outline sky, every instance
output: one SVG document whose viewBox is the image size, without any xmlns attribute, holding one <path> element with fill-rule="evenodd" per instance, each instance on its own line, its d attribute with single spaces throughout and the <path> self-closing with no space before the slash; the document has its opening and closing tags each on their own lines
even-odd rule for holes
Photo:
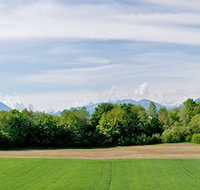
<svg viewBox="0 0 200 190">
<path fill-rule="evenodd" d="M 90 102 L 94 103 L 120 99 L 131 99 L 135 100 L 148 99 L 159 103 L 175 101 L 180 102 L 184 101 L 188 98 L 198 99 L 200 95 L 200 0 L 87 0 L 0 0 L 0 101 L 13 108 L 17 108 L 21 105 L 27 107 L 31 104 L 35 110 L 42 111 L 52 108 L 56 111 L 89 104 Z"/>
</svg>

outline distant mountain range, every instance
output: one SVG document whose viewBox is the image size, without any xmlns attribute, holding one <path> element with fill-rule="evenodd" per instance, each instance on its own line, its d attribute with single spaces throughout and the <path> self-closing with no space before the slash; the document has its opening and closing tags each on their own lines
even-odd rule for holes
<svg viewBox="0 0 200 190">
<path fill-rule="evenodd" d="M 1 102 L 0 103 L 0 111 L 4 110 L 5 111 L 9 111 L 13 109 Z M 26 107 L 21 103 L 17 103 L 13 106 L 20 111 L 21 111 Z"/>
<path fill-rule="evenodd" d="M 150 105 L 151 100 L 145 99 L 139 100 L 141 101 L 137 101 L 130 99 L 123 99 L 121 100 L 111 101 L 107 101 L 110 103 L 117 104 L 130 103 L 135 105 L 139 105 L 139 104 L 147 110 L 149 107 L 149 103 Z M 166 102 L 158 103 L 154 102 L 158 111 L 160 108 L 161 107 L 166 107 L 168 109 L 172 109 L 176 107 L 182 106 L 183 104 L 183 102 L 178 102 L 174 101 L 172 102 Z M 94 104 L 92 102 L 85 106 L 87 110 L 88 112 L 89 110 L 90 115 L 94 113 L 95 107 L 96 107 L 103 102 Z M 8 106 L 1 102 L 0 103 L 0 110 L 10 111 L 13 108 L 8 107 Z M 50 109 L 46 111 L 45 112 L 52 115 L 60 115 L 61 111 L 56 112 L 53 108 Z M 23 104 L 16 105 L 20 111 L 25 108 Z M 200 98 L 199 98 L 194 101 L 197 103 L 200 101 Z M 71 107 L 69 110 L 74 108 L 76 107 L 74 107 Z M 81 108 L 82 107 L 77 107 L 75 108 Z"/>
<path fill-rule="evenodd" d="M 151 100 L 145 99 L 139 100 L 141 101 L 137 101 L 130 99 L 121 99 L 123 100 L 109 101 L 107 102 L 110 103 L 117 104 L 130 103 L 135 105 L 139 105 L 139 104 L 147 110 L 149 107 L 149 103 L 150 105 Z M 166 107 L 168 109 L 172 109 L 176 107 L 182 106 L 183 104 L 183 102 L 180 102 L 174 101 L 172 102 L 166 102 L 158 103 L 154 102 L 158 111 L 160 108 L 161 107 Z M 94 104 L 92 102 L 85 106 L 88 112 L 89 110 L 90 115 L 94 113 L 95 107 L 96 107 L 103 102 Z M 61 111 L 56 112 L 52 109 L 50 109 L 46 111 L 46 113 L 54 115 L 60 115 Z M 200 97 L 199 99 L 195 100 L 195 102 L 196 102 L 200 101 Z M 75 107 L 72 107 L 68 110 L 75 108 Z M 78 110 L 78 108 L 82 108 L 80 107 L 76 107 Z"/>
<path fill-rule="evenodd" d="M 140 105 L 146 109 L 146 111 L 149 107 L 151 100 L 145 99 L 139 100 L 141 101 L 137 101 L 130 99 L 121 99 L 123 100 L 109 101 L 109 103 L 117 104 L 130 103 L 136 105 Z M 173 109 L 171 108 L 182 106 L 183 103 L 178 102 L 174 102 L 168 103 L 164 102 L 161 104 L 154 102 L 156 106 L 156 107 L 158 111 L 161 107 L 165 107 L 169 109 Z M 96 107 L 101 103 L 95 103 L 97 104 L 90 103 L 90 104 L 85 106 L 87 110 L 88 112 L 89 110 L 90 115 L 94 112 L 95 108 Z"/>
<path fill-rule="evenodd" d="M 199 98 L 194 101 L 197 103 L 200 101 L 200 98 Z"/>
<path fill-rule="evenodd" d="M 0 103 L 0 112 L 2 110 L 9 111 L 13 108 L 8 107 L 8 106 L 1 102 Z"/>
</svg>

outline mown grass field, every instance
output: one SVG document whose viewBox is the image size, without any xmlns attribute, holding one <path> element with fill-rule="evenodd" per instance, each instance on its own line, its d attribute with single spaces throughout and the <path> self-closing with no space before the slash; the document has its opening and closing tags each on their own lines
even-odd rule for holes
<svg viewBox="0 0 200 190">
<path fill-rule="evenodd" d="M 78 189 L 90 190 L 99 189 L 105 190 L 110 189 L 114 190 L 121 189 L 127 190 L 128 189 L 150 189 L 154 190 L 159 189 L 167 189 L 171 190 L 178 189 L 182 190 L 185 189 L 189 190 L 192 189 L 196 190 L 200 188 L 200 159 L 120 159 L 106 160 L 60 159 L 30 158 L 0 158 L 0 190 L 19 189 L 71 189 L 69 190 Z"/>
</svg>

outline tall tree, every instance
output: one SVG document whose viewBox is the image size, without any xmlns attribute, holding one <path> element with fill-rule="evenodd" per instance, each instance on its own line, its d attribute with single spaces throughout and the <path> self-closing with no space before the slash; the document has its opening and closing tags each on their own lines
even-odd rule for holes
<svg viewBox="0 0 200 190">
<path fill-rule="evenodd" d="M 83 107 L 79 109 L 65 110 L 61 113 L 62 123 L 68 129 L 71 134 L 71 144 L 72 142 L 74 146 L 85 146 L 84 143 L 86 142 L 87 134 L 87 129 L 89 125 L 88 122 L 89 116 L 89 112 L 85 110 L 87 109 L 84 107 Z"/>
<path fill-rule="evenodd" d="M 103 113 L 101 118 L 97 127 L 102 138 L 102 144 L 105 145 L 118 145 L 118 139 L 119 139 L 121 135 L 121 131 L 123 123 L 123 119 L 125 112 L 124 110 L 119 109 L 118 105 L 114 105 L 116 106 L 112 110 Z"/>
<path fill-rule="evenodd" d="M 155 103 L 152 101 L 151 100 L 149 107 L 147 111 L 148 116 L 152 117 L 152 118 L 157 116 L 157 111 Z"/>
<path fill-rule="evenodd" d="M 94 128 L 95 127 L 100 124 L 99 123 L 99 122 L 103 113 L 106 113 L 114 108 L 114 105 L 111 103 L 103 103 L 99 104 L 96 108 L 95 106 L 95 110 L 91 117 L 91 124 Z"/>
<path fill-rule="evenodd" d="M 195 133 L 200 133 L 200 114 L 198 114 L 194 116 L 191 120 L 188 125 L 189 127 L 189 129 L 192 134 Z"/>
<path fill-rule="evenodd" d="M 190 98 L 186 100 L 183 104 L 186 109 L 186 111 L 189 117 L 190 120 L 193 115 L 194 110 L 196 106 L 196 102 L 192 99 L 190 99 Z"/>
<path fill-rule="evenodd" d="M 166 129 L 168 125 L 168 114 L 169 114 L 167 109 L 165 108 L 167 107 L 161 107 L 158 111 L 158 118 L 163 124 Z"/>
</svg>

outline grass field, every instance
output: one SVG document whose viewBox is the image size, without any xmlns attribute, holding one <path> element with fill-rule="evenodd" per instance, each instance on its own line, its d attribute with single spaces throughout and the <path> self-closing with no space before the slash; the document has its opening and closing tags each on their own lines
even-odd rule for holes
<svg viewBox="0 0 200 190">
<path fill-rule="evenodd" d="M 200 188 L 200 159 L 121 159 L 99 160 L 67 159 L 57 159 L 35 158 L 0 158 L 0 190 L 19 189 L 71 189 L 69 190 L 77 189 L 91 190 L 100 189 L 104 190 L 109 189 L 115 190 L 120 189 L 128 190 L 126 189 L 143 189 L 147 190 L 150 189 L 154 190 L 159 189 L 167 189 L 171 190 L 178 189 L 182 190 L 185 189 L 189 190 L 192 189 L 196 190 Z"/>
</svg>

